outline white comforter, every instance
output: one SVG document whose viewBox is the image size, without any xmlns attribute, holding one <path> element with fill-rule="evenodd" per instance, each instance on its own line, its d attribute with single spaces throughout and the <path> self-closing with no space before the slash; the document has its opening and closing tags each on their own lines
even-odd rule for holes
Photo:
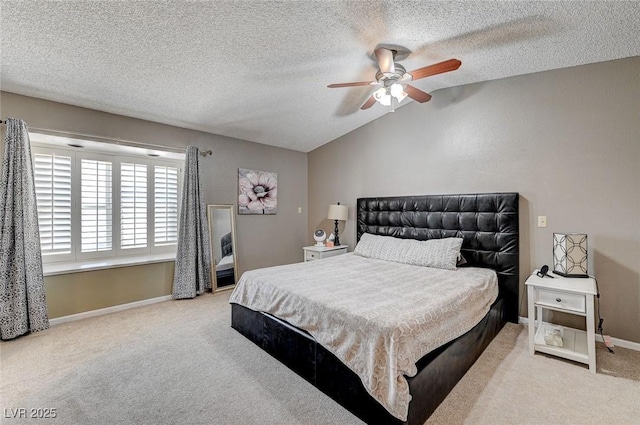
<svg viewBox="0 0 640 425">
<path fill-rule="evenodd" d="M 367 391 L 392 414 L 402 420 L 406 420 L 410 398 L 408 384 L 402 375 L 413 376 L 418 372 L 414 363 L 427 353 L 467 332 L 485 316 L 498 294 L 497 276 L 493 270 L 476 268 L 460 268 L 452 271 L 390 262 L 347 254 L 322 260 L 261 269 L 245 272 L 231 296 L 230 301 L 257 311 L 267 312 L 309 332 L 318 342 L 335 355 L 360 377 Z"/>
<path fill-rule="evenodd" d="M 233 253 L 222 258 L 221 259 L 216 265 L 216 271 L 222 271 L 227 270 L 234 267 L 234 260 Z"/>
</svg>

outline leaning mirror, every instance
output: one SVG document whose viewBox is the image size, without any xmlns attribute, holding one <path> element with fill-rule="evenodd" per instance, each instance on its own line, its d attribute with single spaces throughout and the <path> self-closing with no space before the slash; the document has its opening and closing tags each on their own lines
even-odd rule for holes
<svg viewBox="0 0 640 425">
<path fill-rule="evenodd" d="M 236 282 L 237 273 L 236 248 L 236 238 L 234 212 L 235 210 L 233 205 L 208 205 L 207 208 L 211 250 L 213 283 L 212 287 L 214 291 L 234 288 Z"/>
</svg>

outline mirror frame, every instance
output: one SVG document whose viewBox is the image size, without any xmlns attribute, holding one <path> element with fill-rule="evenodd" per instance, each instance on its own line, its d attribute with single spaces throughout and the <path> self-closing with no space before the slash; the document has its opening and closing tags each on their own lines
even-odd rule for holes
<svg viewBox="0 0 640 425">
<path fill-rule="evenodd" d="M 212 283 L 212 292 L 223 291 L 232 289 L 236 286 L 238 279 L 237 245 L 236 238 L 235 211 L 235 205 L 229 204 L 207 204 L 207 214 L 209 230 L 210 249 L 211 257 Z M 229 212 L 231 224 L 232 248 L 234 261 L 234 283 L 231 285 L 227 285 L 221 288 L 218 288 L 217 281 L 217 277 L 215 261 L 214 235 L 213 220 L 213 214 L 215 210 L 228 210 Z"/>
</svg>

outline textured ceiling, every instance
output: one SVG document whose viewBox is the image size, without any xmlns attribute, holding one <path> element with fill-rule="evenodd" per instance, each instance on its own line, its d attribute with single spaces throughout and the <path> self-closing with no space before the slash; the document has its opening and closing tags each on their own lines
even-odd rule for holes
<svg viewBox="0 0 640 425">
<path fill-rule="evenodd" d="M 0 1 L 1 70 L 1 90 L 307 152 L 386 114 L 390 109 L 377 104 L 365 112 L 358 109 L 373 91 L 369 86 L 328 90 L 327 84 L 373 79 L 376 69 L 370 55 L 378 44 L 399 44 L 413 52 L 402 64 L 408 71 L 454 57 L 463 61 L 460 70 L 416 81 L 413 85 L 432 94 L 437 89 L 541 71 L 640 55 L 640 2 L 524 2 L 358 1 L 247 1 L 173 2 L 93 1 L 60 2 L 38 1 Z"/>
</svg>

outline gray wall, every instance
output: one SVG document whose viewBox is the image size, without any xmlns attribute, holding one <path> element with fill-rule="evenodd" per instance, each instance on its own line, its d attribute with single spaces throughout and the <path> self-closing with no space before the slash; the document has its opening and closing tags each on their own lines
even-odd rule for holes
<svg viewBox="0 0 640 425">
<path fill-rule="evenodd" d="M 236 216 L 239 273 L 261 267 L 302 261 L 302 250 L 307 238 L 307 155 L 303 153 L 170 126 L 4 92 L 0 92 L 0 117 L 23 118 L 29 127 L 54 130 L 182 148 L 190 144 L 206 149 L 213 149 L 213 156 L 201 159 L 201 177 L 205 202 L 209 204 L 237 204 L 237 168 L 246 168 L 278 172 L 278 214 L 271 216 Z M 51 318 L 169 294 L 173 275 L 173 265 L 163 264 L 121 268 L 95 272 L 47 277 L 45 282 Z M 103 282 L 96 290 L 87 290 L 90 282 Z M 298 207 L 302 207 L 303 213 L 298 215 Z M 81 293 L 82 297 L 76 297 L 73 293 Z"/>
<path fill-rule="evenodd" d="M 325 218 L 328 205 L 339 201 L 349 206 L 349 218 L 340 240 L 353 249 L 355 238 L 354 208 L 357 197 L 423 194 L 517 191 L 521 194 L 521 283 L 533 268 L 552 263 L 552 232 L 585 232 L 589 239 L 589 272 L 596 275 L 602 295 L 601 303 L 605 332 L 617 338 L 640 342 L 640 57 L 516 77 L 436 91 L 428 104 L 412 103 L 309 153 L 309 234 L 319 226 L 329 233 L 333 225 Z M 548 228 L 537 228 L 537 215 L 548 215 Z M 522 298 L 520 314 L 526 317 L 526 297 Z M 575 318 L 559 317 L 561 321 L 575 322 Z"/>
</svg>

